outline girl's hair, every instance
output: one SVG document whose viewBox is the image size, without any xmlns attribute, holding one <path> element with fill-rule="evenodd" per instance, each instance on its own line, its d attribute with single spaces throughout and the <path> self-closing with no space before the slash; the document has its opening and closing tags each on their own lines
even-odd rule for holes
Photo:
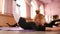
<svg viewBox="0 0 60 34">
<path fill-rule="evenodd" d="M 41 19 L 40 20 L 45 17 L 45 16 L 41 14 L 37 14 L 39 15 L 36 15 L 35 20 L 37 19 Z"/>
<path fill-rule="evenodd" d="M 35 11 L 37 15 L 38 14 L 41 12 L 38 10 Z"/>
<path fill-rule="evenodd" d="M 56 19 L 60 17 L 58 15 L 54 15 L 53 18 L 54 19 Z"/>
</svg>

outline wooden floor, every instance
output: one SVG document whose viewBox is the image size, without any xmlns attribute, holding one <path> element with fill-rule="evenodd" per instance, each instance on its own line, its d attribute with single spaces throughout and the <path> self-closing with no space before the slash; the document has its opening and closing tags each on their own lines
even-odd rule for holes
<svg viewBox="0 0 60 34">
<path fill-rule="evenodd" d="M 60 32 L 58 31 L 43 31 L 45 32 L 41 31 L 0 31 L 0 34 L 60 34 Z"/>
</svg>

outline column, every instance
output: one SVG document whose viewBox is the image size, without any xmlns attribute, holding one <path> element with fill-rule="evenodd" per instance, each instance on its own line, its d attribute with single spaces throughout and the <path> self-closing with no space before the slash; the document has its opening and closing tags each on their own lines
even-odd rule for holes
<svg viewBox="0 0 60 34">
<path fill-rule="evenodd" d="M 28 19 L 30 16 L 31 18 L 31 0 L 27 0 L 25 1 L 26 3 L 26 13 L 28 14 L 26 14 Z"/>
<path fill-rule="evenodd" d="M 6 1 L 5 6 L 5 14 L 8 15 L 12 15 L 12 8 L 13 0 L 6 0 L 5 3 Z"/>
</svg>

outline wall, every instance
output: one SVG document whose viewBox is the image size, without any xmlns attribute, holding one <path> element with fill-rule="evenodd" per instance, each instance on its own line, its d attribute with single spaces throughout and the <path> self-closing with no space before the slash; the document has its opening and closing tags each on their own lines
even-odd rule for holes
<svg viewBox="0 0 60 34">
<path fill-rule="evenodd" d="M 46 5 L 45 7 L 45 11 L 46 15 L 51 15 L 49 16 L 53 15 L 57 15 L 55 14 L 60 15 L 60 2 L 53 2 L 51 3 Z"/>
<path fill-rule="evenodd" d="M 10 15 L 12 15 L 12 1 L 14 0 L 5 0 L 5 14 Z"/>
<path fill-rule="evenodd" d="M 60 16 L 60 11 L 59 13 L 60 9 L 60 1 L 56 0 L 53 1 L 53 2 L 50 0 L 45 1 L 47 0 L 43 0 L 44 3 L 48 3 L 45 5 L 45 14 L 49 16 L 50 15 L 51 16 L 52 15 L 59 14 Z M 11 13 L 12 15 L 12 0 L 7 0 L 7 13 Z M 0 4 L 0 6 L 1 6 L 1 5 Z M 28 10 L 27 9 L 27 11 L 28 11 Z M 28 13 L 27 12 L 27 14 L 28 14 Z"/>
</svg>

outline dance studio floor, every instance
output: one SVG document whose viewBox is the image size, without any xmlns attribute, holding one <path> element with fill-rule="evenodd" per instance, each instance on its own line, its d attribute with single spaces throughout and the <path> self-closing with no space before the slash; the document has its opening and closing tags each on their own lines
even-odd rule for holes
<svg viewBox="0 0 60 34">
<path fill-rule="evenodd" d="M 38 31 L 26 30 L 21 29 L 23 28 L 18 27 L 0 27 L 0 34 L 60 34 L 60 31 Z"/>
</svg>

